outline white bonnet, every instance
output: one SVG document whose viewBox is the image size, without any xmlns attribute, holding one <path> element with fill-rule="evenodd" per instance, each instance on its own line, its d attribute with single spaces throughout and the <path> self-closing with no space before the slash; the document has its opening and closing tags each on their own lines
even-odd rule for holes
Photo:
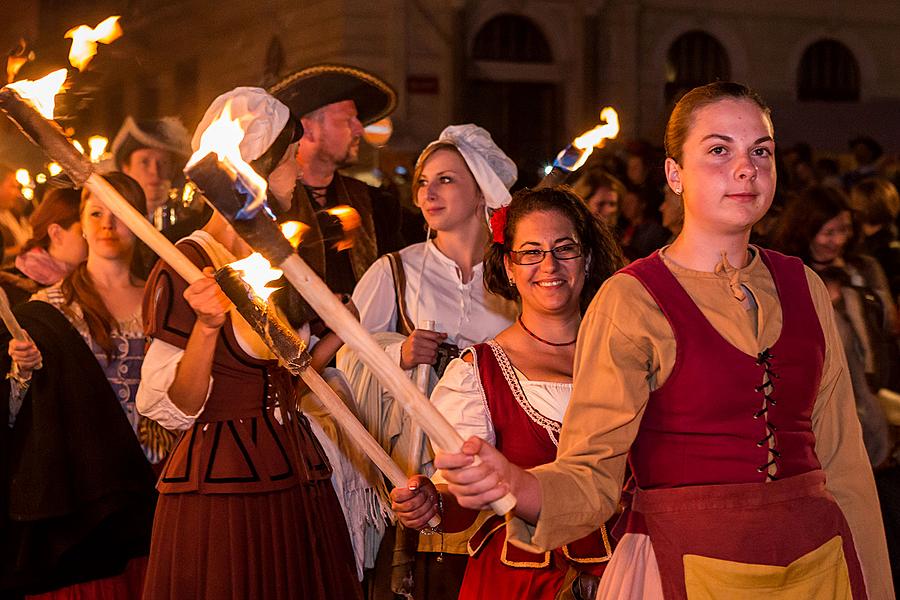
<svg viewBox="0 0 900 600">
<path fill-rule="evenodd" d="M 487 209 L 495 210 L 507 205 L 511 199 L 509 189 L 517 180 L 517 168 L 515 163 L 496 145 L 488 131 L 474 124 L 450 125 L 442 131 L 438 139 L 430 143 L 426 149 L 440 143 L 448 143 L 457 148 L 473 175 L 485 199 Z"/>
<path fill-rule="evenodd" d="M 290 113 L 287 107 L 263 89 L 254 87 L 238 87 L 217 97 L 210 105 L 197 127 L 191 141 L 191 146 L 194 152 L 199 148 L 201 136 L 213 121 L 220 117 L 229 101 L 231 118 L 239 121 L 244 133 L 244 137 L 240 144 L 240 151 L 243 158 L 248 163 L 262 156 L 269 148 L 281 132 L 288 120 Z"/>
</svg>

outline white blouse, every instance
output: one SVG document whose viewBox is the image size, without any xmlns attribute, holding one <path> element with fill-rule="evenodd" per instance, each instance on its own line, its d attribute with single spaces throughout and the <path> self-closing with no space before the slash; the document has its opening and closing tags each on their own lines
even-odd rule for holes
<svg viewBox="0 0 900 600">
<path fill-rule="evenodd" d="M 488 292 L 483 284 L 483 263 L 476 264 L 470 281 L 463 283 L 460 269 L 453 261 L 439 251 L 431 240 L 409 246 L 400 251 L 406 280 L 405 301 L 409 319 L 417 327 L 423 320 L 435 321 L 434 330 L 447 333 L 447 342 L 463 348 L 490 338 L 512 324 L 518 312 L 517 303 Z M 370 332 L 396 331 L 398 315 L 393 276 L 388 258 L 384 255 L 370 267 L 357 284 L 352 298 L 360 313 L 360 322 Z M 388 354 L 400 354 L 387 348 Z"/>
<path fill-rule="evenodd" d="M 431 395 L 431 401 L 456 430 L 464 440 L 476 435 L 492 445 L 496 445 L 496 438 L 482 387 L 477 372 L 477 365 L 459 358 L 452 360 Z M 572 383 L 540 381 L 529 380 L 524 374 L 514 367 L 515 374 L 519 381 L 527 401 L 534 410 L 544 417 L 558 422 L 562 421 L 571 396 Z"/>
</svg>

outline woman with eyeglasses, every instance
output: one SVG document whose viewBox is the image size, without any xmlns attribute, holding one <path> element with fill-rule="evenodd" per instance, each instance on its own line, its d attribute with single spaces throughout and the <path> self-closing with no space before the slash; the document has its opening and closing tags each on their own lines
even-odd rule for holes
<svg viewBox="0 0 900 600">
<path fill-rule="evenodd" d="M 516 322 L 486 342 L 472 346 L 451 363 L 432 394 L 432 401 L 465 439 L 475 435 L 497 447 L 512 462 L 526 469 L 553 461 L 562 420 L 571 394 L 576 338 L 582 314 L 599 287 L 622 263 L 621 254 L 607 227 L 594 218 L 582 201 L 568 188 L 517 191 L 508 207 L 500 210 L 492 218 L 493 241 L 485 260 L 485 284 L 488 290 L 504 298 L 521 301 L 521 312 Z M 581 571 L 598 577 L 611 553 L 610 542 L 604 527 L 575 542 L 548 552 L 531 552 L 509 545 L 504 534 L 502 518 L 488 511 L 477 514 L 466 532 L 470 556 L 459 598 L 524 598 L 551 599 Z M 468 522 L 441 481 L 418 476 L 411 479 L 409 488 L 396 488 L 392 493 L 393 507 L 404 526 L 421 529 L 435 513 L 444 512 L 445 530 Z"/>
</svg>

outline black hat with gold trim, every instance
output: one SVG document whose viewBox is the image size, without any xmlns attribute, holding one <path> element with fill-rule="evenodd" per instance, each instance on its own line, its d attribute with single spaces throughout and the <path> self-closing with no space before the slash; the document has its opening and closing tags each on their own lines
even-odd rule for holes
<svg viewBox="0 0 900 600">
<path fill-rule="evenodd" d="M 335 64 L 321 64 L 308 67 L 291 74 L 266 90 L 287 106 L 295 118 L 299 119 L 311 112 L 329 104 L 351 99 L 356 105 L 359 120 L 363 125 L 367 125 L 387 116 L 395 110 L 397 103 L 397 95 L 394 89 L 380 78 L 359 68 Z"/>
</svg>

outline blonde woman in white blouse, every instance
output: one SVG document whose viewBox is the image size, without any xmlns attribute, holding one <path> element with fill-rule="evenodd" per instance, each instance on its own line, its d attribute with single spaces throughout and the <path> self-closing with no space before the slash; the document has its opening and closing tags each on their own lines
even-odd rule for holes
<svg viewBox="0 0 900 600">
<path fill-rule="evenodd" d="M 376 336 L 390 356 L 412 375 L 418 365 L 434 365 L 440 353 L 451 353 L 491 337 L 511 324 L 518 310 L 516 302 L 488 292 L 483 283 L 483 261 L 489 238 L 486 215 L 510 202 L 509 188 L 516 179 L 517 167 L 494 143 L 487 131 L 472 124 L 447 127 L 438 139 L 427 146 L 417 161 L 413 182 L 413 195 L 433 235 L 425 242 L 409 246 L 392 255 L 381 257 L 363 276 L 354 290 L 353 301 L 359 310 L 362 325 Z M 346 347 L 338 356 L 338 367 L 348 375 L 364 421 L 372 432 L 401 465 L 417 472 L 429 459 L 428 455 L 409 456 L 410 443 L 406 439 L 409 422 L 378 382 Z M 420 327 L 425 322 L 433 323 L 428 330 Z M 430 387 L 437 378 L 432 375 Z"/>
</svg>

